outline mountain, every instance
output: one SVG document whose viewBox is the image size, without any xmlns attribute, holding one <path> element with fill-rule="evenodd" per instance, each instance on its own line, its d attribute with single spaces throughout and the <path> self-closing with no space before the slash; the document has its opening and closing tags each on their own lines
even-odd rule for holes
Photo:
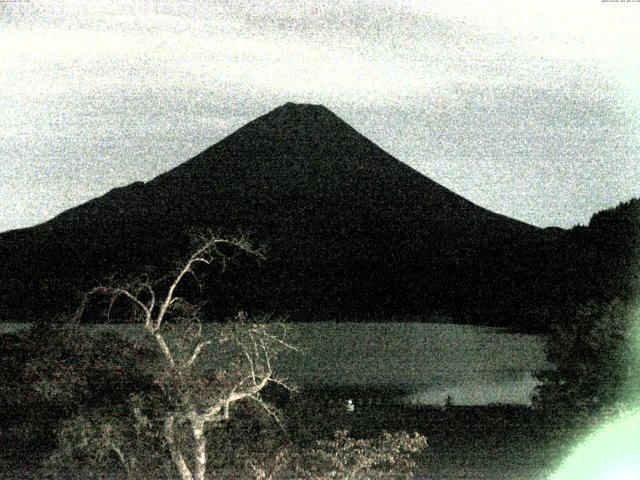
<svg viewBox="0 0 640 480">
<path fill-rule="evenodd" d="M 545 293 L 544 277 L 548 243 L 565 232 L 541 229 L 481 208 L 433 181 L 389 155 L 323 106 L 288 103 L 254 120 L 190 160 L 148 182 L 139 182 L 117 189 L 63 213 L 42 225 L 0 234 L 0 321 L 42 319 L 71 306 L 77 293 L 113 275 L 135 274 L 149 264 L 164 272 L 178 256 L 188 251 L 185 232 L 208 228 L 227 234 L 249 232 L 254 240 L 268 247 L 268 260 L 261 264 L 242 262 L 221 276 L 210 276 L 207 287 L 211 311 L 225 312 L 240 308 L 293 314 L 293 318 L 312 319 L 335 315 L 341 318 L 376 318 L 396 314 L 441 311 L 469 320 L 511 325 L 513 315 L 521 313 L 523 298 L 534 311 Z"/>
</svg>

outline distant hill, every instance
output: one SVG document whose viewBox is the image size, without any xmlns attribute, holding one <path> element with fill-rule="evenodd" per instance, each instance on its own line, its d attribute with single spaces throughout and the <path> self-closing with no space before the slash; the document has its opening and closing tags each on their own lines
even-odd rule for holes
<svg viewBox="0 0 640 480">
<path fill-rule="evenodd" d="M 254 120 L 190 160 L 148 182 L 130 184 L 67 211 L 39 226 L 0 234 L 0 320 L 37 320 L 71 307 L 73 294 L 114 275 L 134 274 L 149 264 L 164 272 L 176 258 L 187 251 L 185 232 L 211 227 L 224 234 L 250 232 L 253 239 L 268 246 L 268 260 L 259 266 L 243 261 L 223 275 L 208 277 L 209 310 L 218 313 L 240 309 L 291 314 L 293 319 L 315 319 L 330 316 L 353 319 L 385 318 L 392 314 L 445 312 L 462 321 L 521 326 L 549 308 L 546 298 L 552 288 L 549 267 L 554 255 L 566 255 L 554 247 L 568 233 L 559 229 L 541 229 L 479 207 L 393 158 L 323 106 L 288 103 Z"/>
<path fill-rule="evenodd" d="M 567 232 L 557 247 L 562 268 L 568 281 L 560 283 L 559 298 L 570 304 L 576 304 L 589 302 L 606 303 L 617 297 L 625 302 L 637 301 L 640 294 L 640 199 L 633 199 L 621 203 L 616 207 L 595 213 L 587 226 L 577 226 Z"/>
</svg>

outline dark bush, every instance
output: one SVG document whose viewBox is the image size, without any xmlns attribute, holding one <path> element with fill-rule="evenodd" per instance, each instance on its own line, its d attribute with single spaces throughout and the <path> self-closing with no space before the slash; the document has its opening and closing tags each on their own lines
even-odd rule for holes
<svg viewBox="0 0 640 480">
<path fill-rule="evenodd" d="M 634 373 L 638 373 L 634 336 L 639 321 L 638 312 L 628 303 L 617 299 L 611 302 L 602 304 L 591 303 L 579 307 L 574 317 L 554 326 L 547 345 L 548 360 L 552 363 L 552 368 L 538 373 L 538 377 L 543 383 L 537 390 L 534 400 L 534 406 L 558 420 L 576 420 L 581 418 L 589 422 L 605 409 L 615 408 L 634 399 L 630 389 L 633 385 Z"/>
<path fill-rule="evenodd" d="M 145 369 L 147 362 L 153 361 L 152 351 L 141 342 L 132 342 L 116 332 L 91 333 L 86 327 L 62 323 L 34 324 L 28 331 L 0 336 L 0 371 L 3 381 L 0 391 L 0 424 L 4 432 L 12 432 L 11 442 L 3 441 L 14 448 L 5 450 L 5 455 L 11 455 L 11 449 L 23 455 L 26 451 L 43 453 L 56 447 L 55 432 L 61 423 L 80 412 L 90 412 L 94 410 L 119 409 L 133 394 L 153 389 L 152 379 Z"/>
</svg>

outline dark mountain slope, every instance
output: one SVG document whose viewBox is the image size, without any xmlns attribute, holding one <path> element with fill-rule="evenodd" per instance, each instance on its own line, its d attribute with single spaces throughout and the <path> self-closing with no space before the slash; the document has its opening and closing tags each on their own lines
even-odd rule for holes
<svg viewBox="0 0 640 480">
<path fill-rule="evenodd" d="M 547 240 L 558 235 L 494 213 L 477 206 L 436 183 L 393 158 L 322 106 L 286 104 L 250 123 L 182 165 L 147 182 L 116 189 L 33 228 L 0 234 L 0 258 L 4 264 L 0 293 L 3 320 L 46 315 L 63 308 L 73 300 L 69 292 L 81 290 L 111 274 L 133 273 L 150 264 L 164 270 L 176 256 L 186 251 L 186 231 L 211 227 L 225 234 L 251 232 L 254 239 L 268 246 L 269 260 L 260 266 L 242 264 L 220 280 L 211 280 L 212 306 L 227 309 L 242 308 L 295 312 L 313 316 L 319 312 L 359 316 L 440 309 L 454 313 L 484 311 L 487 318 L 511 314 L 520 293 L 536 297 L 538 276 L 544 269 Z"/>
</svg>

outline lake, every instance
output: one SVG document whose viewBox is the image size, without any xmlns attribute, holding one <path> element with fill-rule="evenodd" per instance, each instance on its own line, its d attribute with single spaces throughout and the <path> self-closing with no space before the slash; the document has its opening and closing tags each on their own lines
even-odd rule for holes
<svg viewBox="0 0 640 480">
<path fill-rule="evenodd" d="M 441 404 L 449 394 L 454 404 L 469 405 L 500 403 L 528 404 L 537 382 L 532 375 L 532 370 L 548 367 L 544 352 L 545 336 L 507 333 L 500 329 L 462 325 L 423 323 L 322 323 L 297 325 L 291 330 L 291 341 L 301 347 L 304 355 L 287 354 L 285 372 L 296 380 L 306 383 L 332 385 L 349 385 L 380 388 L 385 386 L 402 388 L 410 393 L 405 400 L 419 404 Z"/>
<path fill-rule="evenodd" d="M 289 341 L 300 348 L 301 352 L 289 352 L 279 357 L 276 363 L 279 375 L 287 377 L 299 385 L 338 387 L 342 386 L 380 389 L 397 387 L 407 393 L 403 401 L 416 404 L 442 404 L 448 395 L 455 405 L 480 405 L 494 403 L 529 404 L 531 395 L 537 383 L 531 371 L 548 367 L 544 353 L 545 337 L 541 335 L 511 333 L 496 328 L 440 323 L 353 323 L 320 322 L 316 323 L 291 323 L 287 325 Z M 0 333 L 28 328 L 28 324 L 0 324 Z M 97 329 L 132 328 L 136 326 L 103 325 L 92 327 Z"/>
</svg>

